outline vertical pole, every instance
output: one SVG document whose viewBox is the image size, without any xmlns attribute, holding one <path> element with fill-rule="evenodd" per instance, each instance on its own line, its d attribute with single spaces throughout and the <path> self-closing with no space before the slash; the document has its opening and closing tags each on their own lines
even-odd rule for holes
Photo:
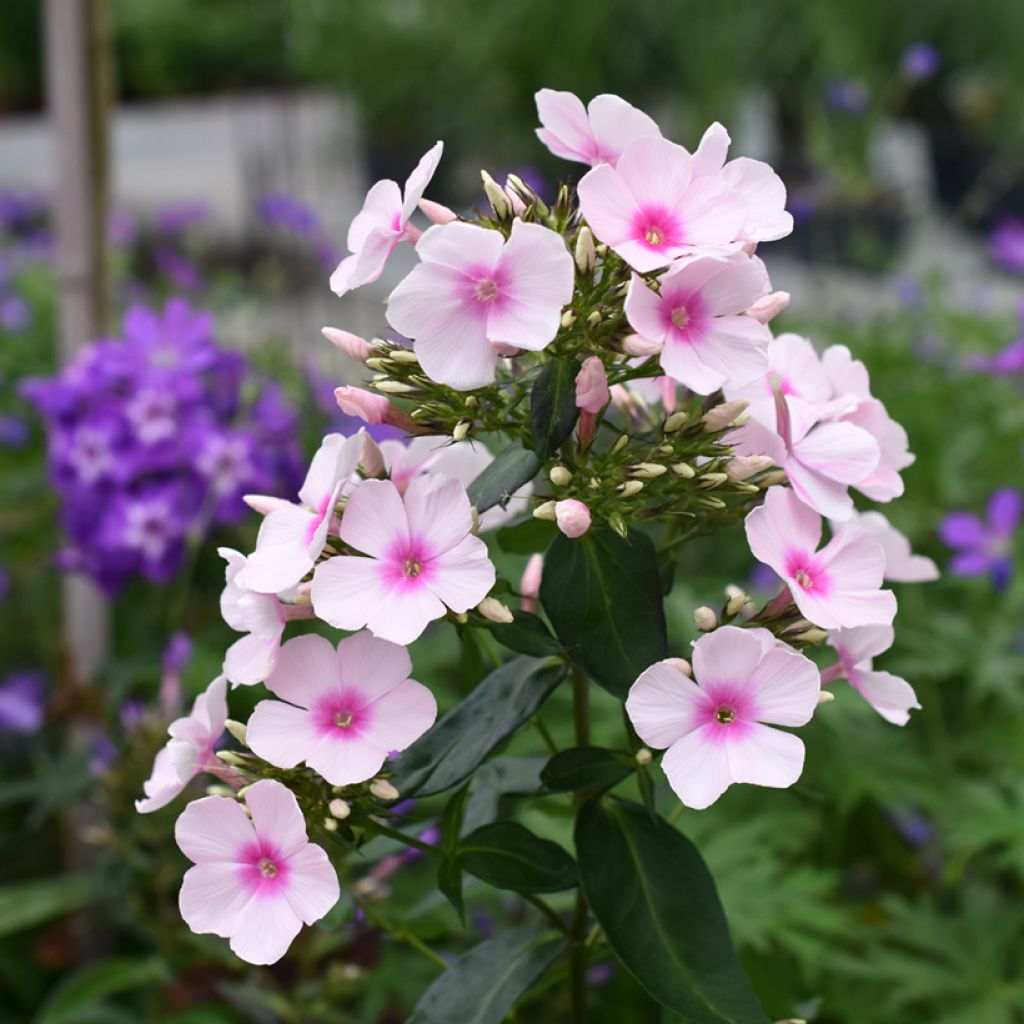
<svg viewBox="0 0 1024 1024">
<path fill-rule="evenodd" d="M 106 238 L 108 183 L 108 114 L 112 89 L 111 32 L 107 0 L 43 0 L 47 101 L 55 164 L 54 201 L 58 311 L 58 349 L 60 365 L 68 363 L 85 344 L 102 334 L 108 316 Z M 91 580 L 83 576 L 68 576 L 62 584 L 62 654 L 64 682 L 72 687 L 90 683 L 107 655 L 109 643 L 109 607 Z"/>
</svg>

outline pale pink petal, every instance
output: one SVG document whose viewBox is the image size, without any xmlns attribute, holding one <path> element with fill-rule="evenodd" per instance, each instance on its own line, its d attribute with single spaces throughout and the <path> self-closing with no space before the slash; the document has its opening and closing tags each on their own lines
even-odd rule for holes
<svg viewBox="0 0 1024 1024">
<path fill-rule="evenodd" d="M 728 744 L 720 735 L 720 731 L 715 725 L 704 725 L 683 736 L 666 751 L 661 764 L 671 787 L 684 805 L 698 810 L 708 807 L 720 797 L 733 781 L 730 772 L 727 750 Z"/>
<path fill-rule="evenodd" d="M 849 629 L 838 629 L 829 634 L 829 642 L 836 650 L 841 652 L 844 662 L 851 666 L 861 665 L 890 649 L 894 641 L 894 630 L 892 626 L 866 626 Z"/>
<path fill-rule="evenodd" d="M 774 788 L 788 788 L 798 780 L 803 769 L 805 750 L 803 742 L 796 736 L 756 723 L 747 727 L 739 739 L 725 743 L 730 776 L 734 782 L 759 785 Z"/>
<path fill-rule="evenodd" d="M 865 363 L 854 359 L 848 347 L 844 345 L 831 345 L 822 353 L 821 364 L 829 380 L 836 395 L 851 394 L 863 399 L 870 399 L 870 379 Z"/>
<path fill-rule="evenodd" d="M 262 520 L 257 539 L 256 550 L 248 557 L 245 570 L 246 585 L 251 589 L 263 593 L 277 593 L 294 585 L 312 568 L 313 562 L 308 553 L 307 537 L 318 519 L 313 513 L 292 504 L 272 511 Z"/>
<path fill-rule="evenodd" d="M 627 238 L 617 243 L 608 243 L 628 265 L 637 271 L 644 272 L 652 271 L 669 265 L 677 252 L 681 253 L 684 249 L 657 251 L 647 247 L 645 243 L 637 239 Z M 595 234 L 600 240 L 604 240 L 595 228 Z"/>
<path fill-rule="evenodd" d="M 331 784 L 340 786 L 353 785 L 373 778 L 380 770 L 386 759 L 388 751 L 359 736 L 344 736 L 326 735 L 306 758 L 306 764 Z"/>
<path fill-rule="evenodd" d="M 347 437 L 341 434 L 327 434 L 312 460 L 302 488 L 299 492 L 300 501 L 309 509 L 320 511 L 325 502 L 333 493 L 338 483 L 345 481 L 354 473 L 358 465 L 366 432 L 362 429 Z"/>
<path fill-rule="evenodd" d="M 488 555 L 486 544 L 477 537 L 467 536 L 454 547 L 432 561 L 433 572 L 428 581 L 429 589 L 450 608 L 457 613 L 467 611 L 483 600 L 495 582 L 495 569 Z"/>
<path fill-rule="evenodd" d="M 719 272 L 710 277 L 700 289 L 701 298 L 709 315 L 718 316 L 742 313 L 763 295 L 768 284 L 768 276 L 763 262 L 756 257 L 738 255 L 724 262 Z M 767 356 L 764 363 L 767 369 Z"/>
<path fill-rule="evenodd" d="M 410 644 L 420 636 L 429 623 L 444 616 L 446 608 L 440 599 L 425 585 L 410 587 L 400 584 L 387 594 L 384 600 L 374 607 L 364 610 L 366 618 L 365 625 L 377 636 L 397 644 Z M 473 604 L 482 599 L 483 594 Z"/>
<path fill-rule="evenodd" d="M 793 454 L 802 464 L 831 479 L 844 484 L 855 484 L 862 480 L 877 467 L 880 455 L 878 446 L 871 434 L 849 423 L 821 423 L 793 445 Z"/>
<path fill-rule="evenodd" d="M 289 788 L 274 780 L 264 779 L 251 784 L 246 790 L 245 799 L 252 817 L 253 826 L 260 839 L 272 844 L 280 855 L 287 858 L 307 844 L 306 823 L 296 798 Z"/>
<path fill-rule="evenodd" d="M 400 213 L 402 200 L 400 191 L 396 182 L 386 179 L 375 183 L 367 193 L 362 208 L 352 221 L 347 235 L 346 244 L 351 252 L 356 253 L 362 248 L 371 233 L 382 228 L 390 228 L 396 214 Z"/>
<path fill-rule="evenodd" d="M 856 672 L 855 678 L 850 680 L 851 684 L 880 715 L 892 724 L 905 725 L 909 719 L 910 709 L 921 709 L 914 688 L 905 680 L 888 672 L 882 671 Z"/>
<path fill-rule="evenodd" d="M 743 315 L 718 317 L 711 321 L 705 335 L 695 347 L 698 357 L 709 367 L 722 376 L 727 386 L 742 386 L 762 377 L 768 367 L 768 345 L 771 338 L 770 329 L 753 318 Z"/>
<path fill-rule="evenodd" d="M 401 496 L 392 482 L 387 480 L 367 480 L 358 485 L 349 497 L 341 522 L 340 537 L 348 545 L 360 551 L 378 558 L 387 556 L 395 545 L 407 543 L 409 535 L 406 513 Z"/>
<path fill-rule="evenodd" d="M 412 661 L 406 648 L 375 637 L 365 631 L 341 640 L 336 654 L 337 664 L 336 674 L 339 685 L 357 687 L 361 693 L 369 699 L 379 699 L 408 679 L 412 671 Z"/>
<path fill-rule="evenodd" d="M 403 201 L 401 207 L 401 223 L 403 227 L 410 218 L 434 175 L 443 153 L 443 143 L 439 140 L 420 160 L 409 176 L 405 184 Z"/>
<path fill-rule="evenodd" d="M 742 231 L 742 238 L 755 242 L 776 240 L 791 234 L 793 227 L 793 217 L 785 210 L 786 198 L 786 189 L 781 179 L 769 165 L 761 161 L 741 157 L 729 162 L 723 169 L 722 178 L 742 195 L 748 207 L 747 218 Z"/>
<path fill-rule="evenodd" d="M 498 264 L 504 243 L 502 234 L 498 231 L 467 223 L 455 222 L 449 224 L 432 226 L 422 236 L 416 246 L 416 252 L 422 261 L 463 274 L 467 267 L 493 270 Z M 389 305 L 395 296 L 393 292 Z M 408 336 L 416 336 L 410 331 Z"/>
<path fill-rule="evenodd" d="M 408 486 L 404 498 L 409 535 L 414 541 L 423 545 L 423 554 L 427 559 L 434 558 L 451 549 L 470 533 L 472 526 L 472 515 L 466 489 L 459 481 L 440 473 L 433 473 L 415 478 Z"/>
<path fill-rule="evenodd" d="M 724 375 L 706 364 L 697 349 L 689 343 L 670 338 L 660 353 L 660 363 L 666 374 L 674 380 L 701 395 L 709 395 L 720 389 L 725 381 Z"/>
<path fill-rule="evenodd" d="M 611 163 L 615 163 L 626 147 L 636 139 L 648 135 L 660 135 L 660 131 L 653 118 L 614 94 L 600 94 L 591 100 L 587 108 L 592 135 L 597 145 L 596 159 L 603 159 Z"/>
<path fill-rule="evenodd" d="M 587 112 L 581 100 L 571 92 L 541 89 L 534 95 L 539 118 L 543 127 L 535 132 L 546 147 L 555 155 L 561 158 L 591 164 L 594 145 L 594 141 Z"/>
<path fill-rule="evenodd" d="M 806 657 L 781 642 L 775 642 L 770 650 L 762 657 L 750 686 L 756 706 L 755 718 L 759 721 L 778 725 L 797 726 L 806 724 L 814 713 L 821 688 L 820 674 L 816 666 Z"/>
<path fill-rule="evenodd" d="M 647 135 L 635 140 L 623 152 L 614 171 L 636 203 L 663 207 L 671 211 L 678 207 L 691 182 L 691 156 L 685 149 L 657 135 Z M 689 236 L 689 220 L 687 216 L 687 232 Z"/>
<path fill-rule="evenodd" d="M 226 585 L 221 595 L 220 602 L 221 614 L 227 624 L 236 631 L 248 631 L 247 621 L 239 604 L 240 598 L 247 591 L 235 580 L 246 566 L 247 558 L 236 550 L 226 547 L 220 547 L 217 552 L 227 563 L 225 570 Z"/>
<path fill-rule="evenodd" d="M 228 713 L 226 696 L 227 688 L 227 680 L 222 676 L 218 676 L 209 685 L 206 690 L 197 696 L 193 708 L 192 716 L 202 724 L 208 737 L 219 737 L 224 727 Z"/>
<path fill-rule="evenodd" d="M 175 839 L 184 854 L 195 863 L 241 863 L 245 849 L 255 841 L 253 826 L 240 805 L 235 800 L 224 797 L 210 796 L 190 802 L 177 820 L 175 827 Z"/>
<path fill-rule="evenodd" d="M 885 565 L 884 551 L 876 539 L 855 529 L 845 530 L 841 528 L 821 551 L 820 558 L 829 575 L 838 581 L 841 588 L 849 590 L 875 590 L 882 585 Z"/>
<path fill-rule="evenodd" d="M 697 726 L 701 710 L 708 706 L 708 697 L 694 681 L 669 662 L 657 662 L 645 670 L 631 686 L 625 704 L 632 725 L 643 742 L 657 749 L 669 747 Z"/>
<path fill-rule="evenodd" d="M 361 729 L 361 737 L 375 746 L 388 751 L 401 751 L 410 746 L 434 724 L 437 716 L 437 703 L 430 690 L 415 680 L 407 679 L 373 701 L 371 719 L 367 727 Z"/>
<path fill-rule="evenodd" d="M 796 458 L 790 458 L 785 461 L 784 467 L 794 492 L 804 504 L 819 514 L 840 522 L 847 520 L 854 512 L 853 502 L 848 492 L 847 485 L 838 483 L 803 465 Z"/>
<path fill-rule="evenodd" d="M 343 259 L 330 277 L 329 286 L 334 294 L 340 297 L 360 286 L 376 281 L 380 277 L 388 258 L 398 241 L 398 237 L 390 228 L 382 227 L 371 231 L 358 251 Z"/>
<path fill-rule="evenodd" d="M 390 401 L 383 394 L 375 394 L 365 389 L 352 386 L 340 386 L 333 392 L 340 410 L 350 416 L 356 416 L 371 425 L 378 425 L 386 421 L 392 408 Z"/>
<path fill-rule="evenodd" d="M 752 418 L 728 433 L 726 439 L 737 455 L 748 456 L 766 455 L 772 458 L 775 465 L 780 467 L 784 465 L 787 459 L 787 454 L 784 443 L 776 433 Z"/>
<path fill-rule="evenodd" d="M 318 566 L 314 575 L 311 595 L 313 608 L 318 617 L 336 628 L 353 631 L 366 626 L 372 613 L 389 598 L 390 587 L 384 580 L 380 565 L 375 558 L 339 556 L 327 560 Z"/>
<path fill-rule="evenodd" d="M 284 892 L 285 897 L 292 908 L 305 924 L 310 925 L 325 916 L 340 898 L 340 889 L 337 875 L 325 851 L 318 845 L 309 843 L 287 859 L 288 882 Z"/>
<path fill-rule="evenodd" d="M 664 303 L 663 298 L 646 284 L 643 278 L 634 273 L 628 287 L 624 307 L 627 318 L 631 326 L 641 337 L 654 341 L 663 341 L 667 333 L 662 312 Z M 664 288 L 668 287 L 666 274 L 662 279 Z"/>
<path fill-rule="evenodd" d="M 223 938 L 229 938 L 236 929 L 238 916 L 252 897 L 252 892 L 239 882 L 239 865 L 230 863 L 204 863 L 193 866 L 185 873 L 179 895 L 179 907 L 183 920 L 195 934 L 214 934 Z"/>
<path fill-rule="evenodd" d="M 785 394 L 798 396 L 811 403 L 822 403 L 832 397 L 832 386 L 816 352 L 809 340 L 793 333 L 786 333 L 775 338 L 770 349 L 771 368 L 780 376 Z"/>
<path fill-rule="evenodd" d="M 275 668 L 266 680 L 266 687 L 276 695 L 293 704 L 308 708 L 317 702 L 324 692 L 333 689 L 337 684 L 337 659 L 334 645 L 324 637 L 312 633 L 291 638 L 281 647 Z"/>
<path fill-rule="evenodd" d="M 144 799 L 134 801 L 137 813 L 150 813 L 164 807 L 176 798 L 184 789 L 188 780 L 183 779 L 171 757 L 170 749 L 165 745 L 156 754 L 151 775 L 143 784 Z"/>
<path fill-rule="evenodd" d="M 235 926 L 235 931 L 230 940 L 230 949 L 241 959 L 251 964 L 266 965 L 276 963 L 283 956 L 302 927 L 302 921 L 281 891 L 267 896 L 259 896 L 250 900 L 238 915 Z"/>
<path fill-rule="evenodd" d="M 280 768 L 290 769 L 305 761 L 321 738 L 311 720 L 310 714 L 302 709 L 280 701 L 264 700 L 257 705 L 247 722 L 247 744 L 257 756 Z"/>
<path fill-rule="evenodd" d="M 488 341 L 485 322 L 467 318 L 454 319 L 448 328 L 428 336 L 422 335 L 415 340 L 414 348 L 422 368 L 430 379 L 461 391 L 473 390 L 493 383 L 498 354 Z"/>
<path fill-rule="evenodd" d="M 762 638 L 747 630 L 732 626 L 725 626 L 700 637 L 693 647 L 692 661 L 695 677 L 705 690 L 713 683 L 737 685 L 747 684 L 763 656 Z"/>
<path fill-rule="evenodd" d="M 691 246 L 705 245 L 714 247 L 728 244 L 738 237 L 747 214 L 747 207 L 740 194 L 713 177 L 702 177 L 694 180 L 687 189 L 682 199 L 677 202 L 678 210 L 684 221 L 687 244 Z"/>
<path fill-rule="evenodd" d="M 629 239 L 632 229 L 632 217 L 639 210 L 636 202 L 613 167 L 601 164 L 587 173 L 577 184 L 577 194 L 582 214 L 598 240 L 612 246 L 617 246 Z M 655 254 L 647 253 L 648 257 L 656 261 L 650 266 L 636 269 L 652 269 L 666 262 Z"/>
<path fill-rule="evenodd" d="M 758 560 L 778 571 L 784 570 L 789 552 L 795 548 L 806 552 L 815 551 L 820 543 L 822 526 L 820 517 L 805 505 L 788 489 L 781 487 L 771 487 L 766 494 L 764 504 L 748 514 L 745 521 L 746 536 L 752 552 Z"/>
<path fill-rule="evenodd" d="M 714 122 L 706 130 L 692 158 L 692 167 L 694 177 L 718 174 L 723 169 L 731 141 L 728 131 L 718 122 Z"/>
</svg>

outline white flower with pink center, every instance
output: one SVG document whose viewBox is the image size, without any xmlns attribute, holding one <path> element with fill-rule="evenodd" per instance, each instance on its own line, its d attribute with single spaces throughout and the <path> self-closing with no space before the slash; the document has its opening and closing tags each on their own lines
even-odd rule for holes
<svg viewBox="0 0 1024 1024">
<path fill-rule="evenodd" d="M 699 810 L 711 805 L 734 782 L 784 789 L 794 784 L 802 772 L 805 750 L 800 738 L 769 726 L 802 726 L 812 718 L 820 692 L 820 677 L 814 663 L 763 630 L 724 626 L 699 638 L 694 645 L 692 659 L 693 679 L 672 659 L 654 664 L 642 673 L 630 689 L 626 702 L 628 716 L 641 739 L 654 748 L 667 748 L 661 765 L 674 792 L 685 805 Z"/>
<path fill-rule="evenodd" d="M 562 309 L 572 298 L 575 264 L 561 236 L 542 225 L 516 222 L 506 242 L 498 231 L 459 222 L 435 226 L 425 232 L 415 248 L 422 262 L 400 283 L 388 299 L 387 318 L 393 328 L 414 341 L 414 348 L 424 372 L 435 381 L 465 391 L 493 382 L 498 356 L 493 344 L 506 344 L 533 351 L 542 350 L 556 337 Z"/>
<path fill-rule="evenodd" d="M 317 616 L 338 629 L 355 630 L 367 627 L 377 636 L 404 645 L 418 638 L 429 623 L 445 615 L 446 607 L 459 614 L 479 604 L 495 582 L 495 571 L 483 542 L 472 534 L 472 513 L 464 485 L 444 475 L 434 474 L 411 480 L 403 497 L 391 480 L 366 480 L 349 497 L 339 530 L 342 541 L 369 557 L 350 555 L 332 557 L 318 566 L 313 579 L 312 600 Z"/>
<path fill-rule="evenodd" d="M 186 924 L 196 934 L 213 934 L 230 940 L 230 950 L 248 963 L 263 965 L 279 961 L 304 924 L 310 925 L 327 914 L 341 896 L 337 876 L 325 851 L 307 840 L 305 821 L 294 795 L 282 784 L 273 780 L 260 780 L 246 789 L 246 801 L 252 820 L 236 800 L 212 795 L 190 803 L 176 822 L 175 837 L 180 849 L 195 864 L 185 873 L 178 904 Z"/>
<path fill-rule="evenodd" d="M 219 677 L 212 681 L 205 692 L 197 696 L 190 714 L 172 721 L 168 729 L 169 741 L 156 756 L 151 776 L 143 785 L 145 798 L 135 802 L 137 812 L 148 813 L 164 807 L 183 791 L 187 784 L 200 772 L 210 770 L 219 773 L 223 767 L 213 754 L 223 734 L 227 717 L 226 678 Z"/>
<path fill-rule="evenodd" d="M 541 89 L 534 95 L 541 126 L 536 133 L 541 142 L 557 157 L 594 166 L 602 163 L 615 164 L 626 147 L 637 138 L 647 135 L 660 135 L 660 130 L 652 118 L 616 95 L 602 94 L 593 98 L 586 107 L 572 92 Z"/>
<path fill-rule="evenodd" d="M 271 510 L 264 518 L 257 539 L 256 550 L 248 558 L 246 568 L 246 584 L 252 590 L 263 593 L 279 593 L 297 584 L 312 568 L 324 548 L 338 497 L 355 472 L 361 455 L 364 433 L 363 429 L 349 437 L 338 434 L 327 434 L 313 459 L 299 495 L 300 504 L 285 504 Z"/>
<path fill-rule="evenodd" d="M 769 328 L 745 312 L 768 288 L 768 275 L 761 260 L 740 254 L 730 258 L 703 257 L 677 263 L 659 278 L 659 291 L 655 291 L 634 273 L 625 301 L 625 311 L 631 327 L 642 337 L 661 344 L 660 361 L 666 373 L 676 381 L 705 396 L 726 385 L 744 385 L 762 376 L 768 367 Z"/>
<path fill-rule="evenodd" d="M 247 743 L 256 754 L 278 767 L 291 768 L 303 762 L 335 786 L 352 785 L 375 777 L 391 753 L 404 750 L 432 726 L 438 713 L 434 697 L 425 686 L 409 678 L 413 666 L 405 648 L 362 632 L 341 641 L 336 649 L 323 637 L 308 635 L 293 638 L 283 646 L 275 671 L 266 679 L 266 686 L 282 701 L 263 701 L 256 707 L 247 725 Z"/>
<path fill-rule="evenodd" d="M 581 212 L 598 239 L 611 247 L 636 270 L 644 273 L 670 264 L 675 258 L 708 249 L 734 251 L 740 247 L 738 239 L 748 215 L 747 204 L 738 192 L 716 176 L 694 177 L 691 156 L 685 149 L 658 136 L 645 136 L 628 145 L 615 167 L 605 164 L 592 168 L 579 183 L 577 189 Z"/>
<path fill-rule="evenodd" d="M 912 686 L 905 680 L 888 672 L 873 669 L 873 658 L 889 650 L 894 640 L 894 632 L 891 626 L 867 626 L 830 632 L 828 642 L 836 651 L 839 662 L 822 673 L 823 682 L 846 678 L 852 687 L 884 718 L 891 723 L 902 726 L 908 722 L 910 710 L 921 708 Z"/>
<path fill-rule="evenodd" d="M 775 571 L 786 583 L 799 610 L 806 618 L 826 629 L 891 623 L 896 613 L 896 599 L 891 591 L 881 589 L 885 566 L 885 554 L 877 540 L 861 530 L 841 530 L 821 550 L 822 520 L 788 488 L 771 487 L 766 494 L 764 504 L 747 515 L 745 525 L 747 540 L 754 557 Z"/>
<path fill-rule="evenodd" d="M 410 219 L 432 178 L 442 156 L 443 144 L 439 140 L 421 159 L 407 180 L 404 191 L 391 179 L 380 180 L 369 190 L 360 213 L 353 219 L 348 232 L 347 245 L 351 254 L 343 259 L 330 277 L 330 288 L 339 297 L 357 287 L 378 280 L 391 252 L 401 241 L 416 242 L 422 233 L 410 223 Z"/>
</svg>

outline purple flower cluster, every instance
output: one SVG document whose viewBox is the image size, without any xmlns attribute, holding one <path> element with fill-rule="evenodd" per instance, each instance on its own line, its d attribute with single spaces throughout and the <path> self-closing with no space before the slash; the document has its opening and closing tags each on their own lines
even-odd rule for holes
<svg viewBox="0 0 1024 1024">
<path fill-rule="evenodd" d="M 269 227 L 292 235 L 309 245 L 318 261 L 325 267 L 331 269 L 339 262 L 341 254 L 325 231 L 316 213 L 301 201 L 286 193 L 268 193 L 258 200 L 255 207 L 256 215 Z"/>
<path fill-rule="evenodd" d="M 10 672 L 0 683 L 0 732 L 10 732 L 24 734 L 36 733 L 42 726 L 45 715 L 45 682 L 41 672 L 27 671 Z"/>
<path fill-rule="evenodd" d="M 95 341 L 58 376 L 24 381 L 22 393 L 45 417 L 51 478 L 62 499 L 62 519 L 68 545 L 59 562 L 64 569 L 88 572 L 107 593 L 114 593 L 137 572 L 153 582 L 165 582 L 178 571 L 189 536 L 205 532 L 211 524 L 236 522 L 244 513 L 243 493 L 292 493 L 301 479 L 301 453 L 296 442 L 297 420 L 275 384 L 254 378 L 241 355 L 221 348 L 214 341 L 212 313 L 194 310 L 184 299 L 173 299 L 160 312 L 140 305 L 127 310 L 120 340 Z"/>
<path fill-rule="evenodd" d="M 968 512 L 955 512 L 945 517 L 940 526 L 940 535 L 945 544 L 955 551 L 950 567 L 954 574 L 968 576 L 989 574 L 995 589 L 1002 590 L 1009 585 L 1014 569 L 1013 541 L 1024 514 L 1024 495 L 1014 488 L 1004 488 L 995 492 L 989 500 L 986 521 Z"/>
</svg>

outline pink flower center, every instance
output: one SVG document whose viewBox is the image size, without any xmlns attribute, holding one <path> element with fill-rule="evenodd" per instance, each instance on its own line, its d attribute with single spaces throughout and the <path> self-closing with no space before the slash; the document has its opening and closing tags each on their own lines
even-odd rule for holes
<svg viewBox="0 0 1024 1024">
<path fill-rule="evenodd" d="M 730 707 L 722 705 L 715 710 L 715 719 L 719 724 L 726 725 L 735 721 L 737 717 L 736 712 Z"/>
<path fill-rule="evenodd" d="M 276 863 L 269 858 L 265 857 L 259 860 L 258 865 L 258 870 L 263 877 L 272 879 L 276 877 L 278 873 L 278 869 Z"/>
<path fill-rule="evenodd" d="M 337 740 L 353 740 L 359 737 L 372 721 L 373 715 L 372 706 L 358 690 L 352 687 L 348 687 L 343 690 L 332 693 L 324 697 L 310 709 L 311 718 L 319 735 Z"/>
<path fill-rule="evenodd" d="M 499 289 L 496 281 L 490 278 L 485 278 L 477 282 L 474 294 L 476 298 L 479 302 L 491 302 L 497 298 Z"/>
<path fill-rule="evenodd" d="M 721 682 L 715 681 L 707 684 L 701 684 L 705 698 L 695 724 L 712 727 L 709 737 L 714 742 L 739 742 L 748 734 L 752 723 L 758 721 L 758 709 L 756 699 L 748 686 L 738 682 L 728 681 Z"/>
<path fill-rule="evenodd" d="M 350 728 L 353 723 L 354 717 L 352 710 L 340 710 L 334 713 L 334 722 L 337 727 L 344 729 Z"/>
<path fill-rule="evenodd" d="M 400 587 L 403 591 L 409 588 L 418 588 L 429 583 L 437 572 L 432 563 L 433 553 L 421 539 L 414 537 L 396 544 L 381 562 L 380 568 L 385 584 L 390 587 Z"/>
<path fill-rule="evenodd" d="M 659 206 L 649 206 L 641 209 L 633 216 L 633 238 L 641 242 L 648 248 L 659 251 L 663 249 L 683 244 L 685 240 L 684 224 L 672 210 Z"/>
<path fill-rule="evenodd" d="M 670 318 L 673 325 L 680 330 L 686 327 L 690 321 L 690 316 L 685 307 L 678 307 L 672 310 Z"/>
<path fill-rule="evenodd" d="M 289 869 L 287 861 L 273 843 L 260 839 L 251 844 L 243 851 L 239 868 L 240 880 L 244 888 L 257 897 L 270 897 L 278 894 L 287 883 Z"/>
<path fill-rule="evenodd" d="M 422 571 L 422 562 L 415 558 L 411 558 L 404 561 L 402 569 L 403 573 L 407 578 L 413 578 L 419 576 Z"/>
<path fill-rule="evenodd" d="M 830 582 L 826 573 L 813 557 L 804 553 L 794 552 L 788 556 L 786 566 L 786 575 L 790 579 L 805 592 L 814 592 L 822 596 L 826 596 L 830 588 Z"/>
</svg>

